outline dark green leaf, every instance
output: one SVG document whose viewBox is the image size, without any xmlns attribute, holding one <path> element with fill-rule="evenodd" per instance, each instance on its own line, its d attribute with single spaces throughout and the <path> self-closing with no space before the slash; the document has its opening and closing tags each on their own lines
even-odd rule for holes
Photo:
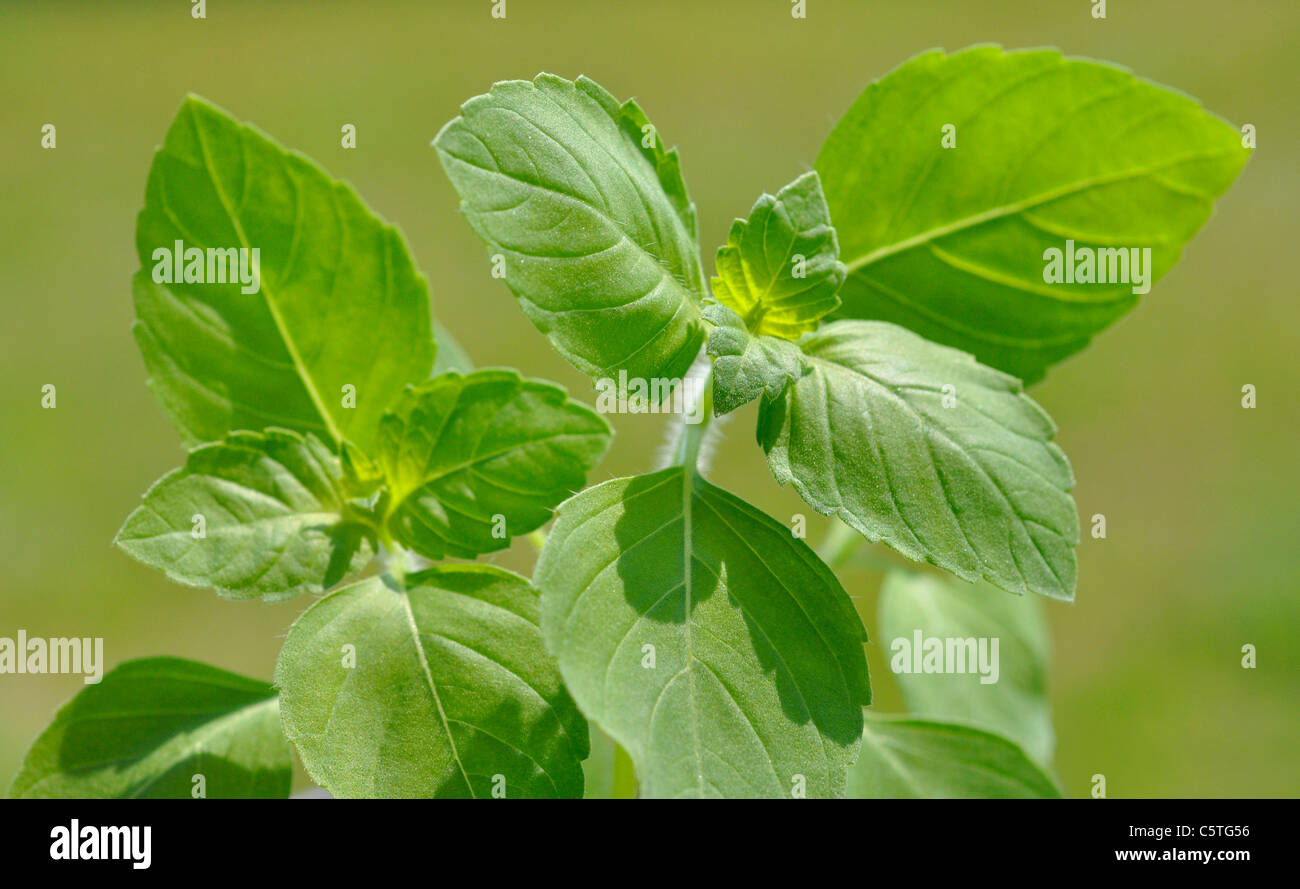
<svg viewBox="0 0 1300 889">
<path fill-rule="evenodd" d="M 292 752 L 281 731 L 276 692 L 271 685 L 188 660 L 162 657 L 127 661 L 105 675 L 100 683 L 89 686 L 65 705 L 29 751 L 8 795 L 14 798 L 192 798 L 200 789 L 207 798 L 287 798 L 291 782 Z"/>
</svg>

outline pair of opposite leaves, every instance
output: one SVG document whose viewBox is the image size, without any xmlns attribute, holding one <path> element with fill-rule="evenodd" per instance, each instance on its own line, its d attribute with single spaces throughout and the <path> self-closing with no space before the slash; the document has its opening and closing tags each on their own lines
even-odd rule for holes
<svg viewBox="0 0 1300 889">
<path fill-rule="evenodd" d="M 1091 203 L 1125 201 L 1131 241 L 1181 246 L 1244 160 L 1229 129 L 1190 102 L 1109 67 L 1044 53 L 980 50 L 920 56 L 867 90 L 832 134 L 818 162 L 848 262 L 842 265 L 816 175 L 802 177 L 738 222 L 718 257 L 717 302 L 705 306 L 692 207 L 673 152 L 664 152 L 636 104 L 620 105 L 589 80 L 501 84 L 468 104 L 435 142 L 476 230 L 508 260 L 507 280 L 529 315 L 575 365 L 593 374 L 675 376 L 685 369 L 703 341 L 701 315 L 716 324 L 710 339 L 723 411 L 763 393 L 759 433 L 775 472 L 823 512 L 835 511 L 865 534 L 968 577 L 984 574 L 1004 587 L 1067 597 L 1072 591 L 1075 524 L 1068 466 L 1050 440 L 1051 424 L 1011 378 L 888 323 L 839 321 L 807 334 L 829 310 L 894 318 L 1028 376 L 1070 352 L 1133 300 L 1091 291 L 1064 295 L 1032 285 L 1043 238 L 1065 232 L 1082 242 L 1103 241 L 1086 210 Z M 656 475 L 612 482 L 586 492 L 564 508 L 537 575 L 553 617 L 543 621 L 565 679 L 585 711 L 630 749 L 647 793 L 787 795 L 797 774 L 810 795 L 837 792 L 861 738 L 861 708 L 869 699 L 859 626 L 838 583 L 781 525 L 684 470 Z M 366 442 L 375 411 L 338 415 L 320 395 L 336 382 L 358 378 L 329 360 L 329 337 L 310 334 L 312 308 L 292 294 L 303 171 L 316 169 L 292 155 L 270 169 L 285 207 L 254 237 L 239 228 L 250 170 L 244 129 L 234 144 L 208 145 L 202 119 L 219 113 L 197 101 L 181 131 L 178 174 L 215 193 L 241 243 L 281 243 L 282 274 L 261 331 L 284 331 L 292 366 L 306 381 L 306 399 L 268 401 L 260 374 L 222 376 L 221 353 L 247 348 L 237 337 L 214 337 L 207 350 L 167 349 L 166 336 L 187 313 L 198 331 L 212 308 L 136 280 L 142 342 L 156 389 L 184 430 L 204 429 L 204 383 L 215 378 L 237 396 L 217 406 L 227 425 L 277 403 L 277 418 Z M 986 179 L 952 185 L 960 200 L 928 201 L 921 181 L 960 180 L 962 168 L 930 147 L 930 129 L 914 124 L 904 167 L 917 173 L 903 183 L 885 181 L 900 165 L 870 156 L 917 106 L 930 114 L 962 113 L 966 158 Z M 1131 152 L 1097 144 L 1068 117 L 1047 123 L 1057 142 L 1007 125 L 1064 84 L 1080 96 L 1075 115 L 1145 108 Z M 618 708 L 604 708 L 614 665 L 634 628 L 665 631 L 658 647 L 675 667 L 613 689 Z M 983 297 L 956 307 L 938 328 L 890 313 L 898 262 L 910 269 L 908 306 L 929 318 L 959 272 L 983 281 Z M 351 243 L 346 188 L 333 186 L 334 244 Z M 322 272 L 310 264 L 305 293 L 333 292 L 341 264 Z M 683 570 L 666 572 L 634 554 L 666 546 Z M 918 252 L 940 258 L 948 272 L 918 271 Z M 186 305 L 151 330 L 149 308 L 166 318 L 167 296 Z M 402 371 L 382 367 L 377 392 L 401 384 Z M 165 180 L 149 187 L 173 222 Z M 223 155 L 234 175 L 201 179 Z M 609 556 L 607 570 L 594 574 L 589 546 Z M 581 560 L 561 553 L 572 533 L 583 545 Z M 1153 188 L 1172 197 L 1145 216 Z M 958 392 L 957 409 L 942 405 L 945 384 Z M 787 274 L 796 253 L 805 260 L 802 279 Z M 765 669 L 779 674 L 777 683 L 754 683 Z M 1025 307 L 1019 317 L 1001 317 L 1007 304 Z M 176 386 L 158 379 L 179 368 Z M 812 570 L 802 588 L 787 581 Z M 701 705 L 724 718 L 702 720 Z M 393 255 L 380 237 L 385 268 Z"/>
</svg>

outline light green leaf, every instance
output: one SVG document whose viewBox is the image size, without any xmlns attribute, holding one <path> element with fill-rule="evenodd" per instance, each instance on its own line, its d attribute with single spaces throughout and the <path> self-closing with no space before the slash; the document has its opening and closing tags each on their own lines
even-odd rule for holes
<svg viewBox="0 0 1300 889">
<path fill-rule="evenodd" d="M 433 143 L 462 203 L 463 212 L 492 254 L 504 256 L 507 282 L 526 314 L 573 366 L 595 378 L 616 377 L 621 369 L 634 378 L 680 378 L 698 353 L 704 337 L 698 304 L 704 292 L 693 207 L 686 193 L 675 151 L 664 151 L 657 133 L 634 102 L 620 104 L 600 86 L 583 76 L 574 83 L 545 73 L 531 81 L 506 81 L 463 104 L 462 115 L 445 126 Z"/>
<path fill-rule="evenodd" d="M 708 302 L 702 314 L 714 326 L 710 329 L 707 350 L 714 359 L 714 409 L 717 415 L 722 415 L 762 395 L 773 399 L 779 397 L 788 383 L 798 379 L 805 370 L 800 349 L 789 341 L 773 336 L 752 334 L 734 310 L 720 303 Z"/>
<path fill-rule="evenodd" d="M 1070 600 L 1075 590 L 1078 520 L 1072 497 L 1073 475 L 1063 452 L 1050 441 L 1056 429 L 1047 414 L 1023 393 L 1019 380 L 977 363 L 967 354 L 932 343 L 902 328 L 884 322 L 836 321 L 800 342 L 809 370 L 778 399 L 762 401 L 757 437 L 780 484 L 790 483 L 819 513 L 837 516 L 872 541 L 881 540 L 912 559 L 927 561 L 971 581 L 982 576 L 1001 588 Z"/>
<path fill-rule="evenodd" d="M 845 769 L 855 756 L 861 733 L 862 709 L 871 699 L 863 646 L 867 637 L 848 597 L 828 567 L 783 525 L 689 471 L 676 467 L 648 475 L 612 480 L 587 490 L 561 506 L 538 563 L 535 581 L 542 592 L 543 632 L 566 683 L 583 712 L 629 752 L 645 797 L 831 797 L 843 793 Z"/>
<path fill-rule="evenodd" d="M 151 388 L 188 444 L 217 440 L 232 431 L 276 426 L 312 433 L 333 444 L 347 438 L 364 449 L 370 445 L 382 411 L 405 384 L 428 378 L 434 354 L 426 282 L 414 265 L 400 233 L 374 214 L 347 185 L 329 177 L 321 168 L 197 96 L 187 97 L 153 162 L 135 236 L 142 269 L 135 277 L 136 337 L 149 371 Z M 155 278 L 170 262 L 154 260 L 156 249 L 170 254 L 176 241 L 196 250 L 258 249 L 259 291 L 246 294 L 240 283 L 157 283 Z"/>
<path fill-rule="evenodd" d="M 369 578 L 334 592 L 304 612 L 290 630 L 276 668 L 276 681 L 281 690 L 284 728 L 312 778 L 337 797 L 580 797 L 584 791 L 581 761 L 588 753 L 587 726 L 565 691 L 554 665 L 545 653 L 537 623 L 537 594 L 525 579 L 490 565 L 444 565 L 407 577 L 404 593 L 388 578 Z"/>
<path fill-rule="evenodd" d="M 434 377 L 449 371 L 455 371 L 461 373 L 471 373 L 474 369 L 474 365 L 468 354 L 460 343 L 447 328 L 435 320 L 434 329 L 437 346 L 437 353 L 432 372 Z"/>
<path fill-rule="evenodd" d="M 982 583 L 974 585 L 926 574 L 892 570 L 885 578 L 879 601 L 880 635 L 910 714 L 979 726 L 1016 742 L 1035 762 L 1050 764 L 1055 740 L 1047 691 L 1048 631 L 1039 599 L 1012 595 Z M 928 639 L 951 640 L 984 641 L 994 669 L 981 677 L 976 659 L 967 660 L 964 673 L 920 672 L 915 670 Z M 973 649 L 961 648 L 963 658 Z M 923 641 L 917 646 L 917 633 Z"/>
<path fill-rule="evenodd" d="M 401 543 L 433 560 L 450 555 L 467 558 L 509 547 L 511 537 L 533 531 L 550 519 L 554 506 L 585 485 L 586 474 L 608 450 L 611 434 L 608 424 L 592 410 L 567 398 L 563 389 L 548 382 L 523 379 L 514 370 L 480 370 L 465 376 L 450 372 L 406 391 L 382 420 L 378 456 L 392 493 L 388 528 Z"/>
<path fill-rule="evenodd" d="M 8 794 L 12 798 L 191 798 L 198 786 L 194 777 L 202 776 L 202 788 L 207 798 L 287 798 L 291 786 L 292 752 L 281 731 L 276 692 L 272 685 L 192 661 L 161 656 L 125 662 L 76 695 L 59 712 L 27 754 Z"/>
<path fill-rule="evenodd" d="M 919 55 L 866 89 L 831 133 L 816 160 L 849 274 L 840 295 L 845 302 L 838 316 L 892 321 L 975 355 L 982 362 L 1033 381 L 1135 305 L 1141 284 L 1048 284 L 1044 279 L 1046 249 L 1065 249 L 1067 238 L 1085 248 L 1151 248 L 1152 284 L 1177 261 L 1183 246 L 1211 215 L 1213 203 L 1233 182 L 1250 154 L 1235 129 L 1187 96 L 1140 79 L 1117 66 L 1063 56 L 1055 50 L 1004 52 L 995 46 L 979 46 L 948 55 L 936 50 Z M 942 147 L 946 125 L 955 127 L 956 148 Z"/>
<path fill-rule="evenodd" d="M 313 435 L 303 437 L 291 431 L 271 429 L 263 433 L 240 432 L 190 452 L 184 466 L 169 473 L 152 486 L 121 528 L 114 543 L 139 561 L 164 571 L 171 580 L 193 586 L 210 586 L 227 598 L 279 601 L 304 592 L 318 593 L 364 567 L 374 553 L 362 524 L 346 520 L 339 462 Z"/>
<path fill-rule="evenodd" d="M 712 280 L 715 299 L 737 312 L 748 329 L 759 335 L 769 335 L 793 341 L 816 328 L 820 319 L 841 305 L 836 293 L 845 277 L 845 266 L 838 261 L 838 245 L 817 172 L 808 172 L 781 189 L 775 197 L 764 193 L 754 205 L 747 220 L 735 219 L 726 244 L 718 250 L 716 261 L 718 276 Z"/>
<path fill-rule="evenodd" d="M 867 714 L 861 755 L 850 771 L 847 795 L 852 798 L 1060 798 L 1060 792 L 1052 780 L 1013 743 L 1001 737 L 971 727 L 923 720 Z"/>
</svg>

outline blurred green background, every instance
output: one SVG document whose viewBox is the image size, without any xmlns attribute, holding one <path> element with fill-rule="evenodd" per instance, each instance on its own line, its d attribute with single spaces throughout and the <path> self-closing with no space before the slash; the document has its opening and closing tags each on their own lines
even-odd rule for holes
<svg viewBox="0 0 1300 889">
<path fill-rule="evenodd" d="M 0 635 L 104 636 L 107 662 L 170 653 L 269 679 L 283 634 L 306 600 L 274 606 L 221 601 L 208 591 L 174 586 L 109 546 L 116 529 L 149 484 L 183 459 L 178 439 L 151 398 L 130 329 L 134 226 L 152 153 L 187 90 L 202 94 L 351 181 L 372 207 L 402 228 L 431 285 L 435 311 L 480 365 L 515 365 L 592 401 L 591 389 L 527 323 L 502 283 L 490 278 L 485 251 L 463 220 L 429 142 L 462 102 L 500 79 L 587 73 L 622 98 L 635 94 L 669 144 L 677 143 L 700 218 L 707 267 L 732 218 L 809 167 L 829 128 L 868 82 L 928 47 L 1057 45 L 1068 53 L 1115 61 L 1193 95 L 1229 121 L 1256 125 L 1260 149 L 1178 265 L 1131 314 L 1033 391 L 1061 426 L 1059 439 L 1075 466 L 1080 516 L 1107 515 L 1109 539 L 1081 542 L 1077 605 L 1051 604 L 1058 773 L 1070 795 L 1087 795 L 1092 774 L 1106 774 L 1110 796 L 1299 796 L 1300 563 L 1297 559 L 1300 308 L 1294 285 L 1300 169 L 1296 64 L 1300 3 L 1203 0 L 1109 2 L 1108 20 L 1092 20 L 1088 0 L 878 3 L 807 0 L 808 19 L 792 20 L 789 0 L 643 3 L 509 0 L 504 22 L 490 17 L 491 0 L 405 3 L 261 3 L 208 0 L 206 21 L 192 20 L 188 3 L 0 3 L 0 260 L 4 303 L 0 324 L 0 541 L 9 559 L 0 574 Z M 62 702 L 83 687 L 79 677 L 0 675 L 0 786 L 7 786 L 24 750 Z M 730 420 L 711 477 L 782 519 L 809 509 L 773 481 L 753 440 L 754 404 Z M 658 417 L 615 417 L 616 446 L 591 480 L 651 470 L 662 432 Z M 858 567 L 842 573 L 874 636 L 877 575 Z M 879 709 L 900 706 L 877 644 L 869 647 Z M 525 541 L 495 561 L 529 573 L 533 554 Z M 58 409 L 40 410 L 42 384 L 57 384 Z M 40 149 L 42 124 L 57 125 L 58 149 Z M 357 150 L 339 147 L 342 124 L 358 126 Z M 1241 669 L 1240 648 L 1258 646 L 1258 669 Z M 1241 386 L 1258 387 L 1258 409 L 1241 409 Z M 810 543 L 826 526 L 812 515 Z"/>
</svg>

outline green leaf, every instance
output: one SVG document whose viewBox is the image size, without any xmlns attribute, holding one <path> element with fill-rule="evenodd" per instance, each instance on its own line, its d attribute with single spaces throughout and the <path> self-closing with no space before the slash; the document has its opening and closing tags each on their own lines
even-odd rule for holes
<svg viewBox="0 0 1300 889">
<path fill-rule="evenodd" d="M 281 732 L 276 691 L 271 685 L 193 661 L 163 657 L 126 661 L 75 696 L 59 712 L 27 754 L 8 794 L 12 798 L 191 798 L 198 786 L 194 776 L 202 776 L 206 798 L 287 798 L 290 788 L 293 753 Z"/>
<path fill-rule="evenodd" d="M 199 97 L 187 97 L 152 165 L 135 236 L 142 269 L 135 277 L 136 337 L 149 371 L 151 388 L 188 444 L 221 439 L 230 431 L 282 427 L 313 433 L 333 444 L 347 438 L 364 449 L 371 443 L 382 411 L 405 384 L 428 378 L 434 354 L 426 282 L 414 265 L 400 233 L 374 214 L 348 186 L 332 178 L 305 156 L 290 151 Z M 177 240 L 187 249 L 258 249 L 259 292 L 245 294 L 240 283 L 157 283 L 154 276 L 170 262 L 155 260 L 155 250 L 170 252 Z"/>
<path fill-rule="evenodd" d="M 882 587 L 879 606 L 880 635 L 910 714 L 979 726 L 1016 742 L 1032 759 L 1043 764 L 1050 764 L 1055 740 L 1047 691 L 1049 640 L 1041 602 L 1035 598 L 1011 595 L 986 584 L 971 585 L 926 574 L 891 570 Z M 917 632 L 925 639 L 989 640 L 986 648 L 992 655 L 997 671 L 982 678 L 972 661 L 965 673 L 916 672 Z"/>
<path fill-rule="evenodd" d="M 863 708 L 871 699 L 863 646 L 867 636 L 846 593 L 827 566 L 782 524 L 679 466 L 648 475 L 612 480 L 587 490 L 561 506 L 536 568 L 547 647 L 556 655 L 564 680 L 583 712 L 629 752 L 645 797 L 789 797 L 802 791 L 809 797 L 839 796 L 860 740 Z"/>
<path fill-rule="evenodd" d="M 604 89 L 584 76 L 573 82 L 542 73 L 532 81 L 505 81 L 462 105 L 462 115 L 445 126 L 433 143 L 462 203 L 463 212 L 492 254 L 504 256 L 507 283 L 529 318 L 576 368 L 596 378 L 617 377 L 620 370 L 635 378 L 682 378 L 699 351 L 704 335 L 697 305 L 704 292 L 693 205 L 689 201 L 675 150 L 663 151 L 657 133 L 634 102 L 621 105 Z"/>
<path fill-rule="evenodd" d="M 1072 497 L 1073 475 L 1063 452 L 1050 441 L 1056 429 L 1047 414 L 1023 393 L 1019 380 L 975 362 L 969 355 L 928 341 L 907 330 L 884 322 L 836 321 L 800 341 L 810 370 L 777 399 L 762 401 L 757 437 L 780 484 L 790 483 L 819 513 L 837 516 L 872 541 L 881 540 L 910 558 L 927 561 L 971 581 L 982 576 L 1003 589 L 1071 599 L 1075 590 L 1078 520 Z"/>
<path fill-rule="evenodd" d="M 975 355 L 982 362 L 1034 382 L 1053 363 L 1077 351 L 1138 302 L 1132 284 L 1049 284 L 1044 281 L 1045 251 L 1073 239 L 1081 248 L 1150 247 L 1153 284 L 1177 261 L 1182 248 L 1212 213 L 1213 203 L 1234 181 L 1250 154 L 1235 129 L 1187 96 L 1137 78 L 1125 69 L 1044 50 L 1005 52 L 994 46 L 978 46 L 949 55 L 936 50 L 919 55 L 866 89 L 831 133 L 816 160 L 848 270 L 839 316 L 892 321 Z M 942 148 L 943 126 L 955 126 L 956 148 Z"/>
<path fill-rule="evenodd" d="M 468 354 L 458 340 L 440 322 L 434 321 L 434 329 L 437 346 L 437 353 L 432 373 L 435 377 L 449 371 L 455 371 L 461 373 L 471 373 L 474 369 L 474 365 Z"/>
<path fill-rule="evenodd" d="M 585 485 L 586 474 L 606 452 L 612 435 L 606 421 L 592 410 L 567 398 L 563 388 L 543 381 L 523 379 L 514 370 L 481 370 L 465 376 L 450 372 L 406 391 L 382 420 L 378 456 L 391 490 L 390 530 L 401 543 L 432 560 L 450 555 L 467 558 L 509 547 L 510 538 L 533 531 L 550 519 L 554 506 Z"/>
<path fill-rule="evenodd" d="M 1052 780 L 1013 743 L 1001 737 L 970 727 L 916 719 L 867 714 L 861 755 L 850 771 L 847 795 L 852 798 L 1060 798 L 1060 792 Z"/>
<path fill-rule="evenodd" d="M 720 416 L 762 395 L 772 399 L 779 397 L 789 382 L 797 380 L 805 370 L 800 349 L 789 341 L 773 336 L 752 334 L 734 310 L 720 303 L 708 302 L 702 314 L 714 326 L 710 329 L 707 350 L 714 359 L 714 410 Z"/>
<path fill-rule="evenodd" d="M 838 245 L 817 172 L 808 172 L 781 189 L 776 196 L 765 194 L 757 200 L 747 220 L 735 219 L 726 244 L 718 250 L 716 261 L 718 276 L 712 280 L 715 299 L 737 312 L 749 330 L 760 335 L 769 335 L 793 341 L 816 328 L 820 319 L 841 305 L 836 293 L 845 277 L 845 266 L 838 261 Z"/>
<path fill-rule="evenodd" d="M 240 432 L 190 452 L 184 466 L 169 473 L 152 486 L 121 528 L 114 543 L 139 561 L 164 571 L 172 580 L 193 586 L 213 587 L 222 596 L 239 599 L 283 600 L 303 592 L 318 593 L 364 567 L 374 553 L 362 524 L 346 520 L 339 462 L 313 435 L 303 437 L 292 431 L 271 429 L 263 433 Z"/>
<path fill-rule="evenodd" d="M 581 797 L 584 788 L 581 761 L 588 753 L 587 724 L 567 696 L 553 662 L 546 656 L 537 622 L 537 594 L 525 579 L 490 565 L 444 565 L 408 577 L 404 593 L 388 578 L 369 578 L 334 592 L 304 612 L 290 630 L 276 668 L 276 681 L 281 690 L 284 728 L 312 778 L 337 797 Z"/>
</svg>

